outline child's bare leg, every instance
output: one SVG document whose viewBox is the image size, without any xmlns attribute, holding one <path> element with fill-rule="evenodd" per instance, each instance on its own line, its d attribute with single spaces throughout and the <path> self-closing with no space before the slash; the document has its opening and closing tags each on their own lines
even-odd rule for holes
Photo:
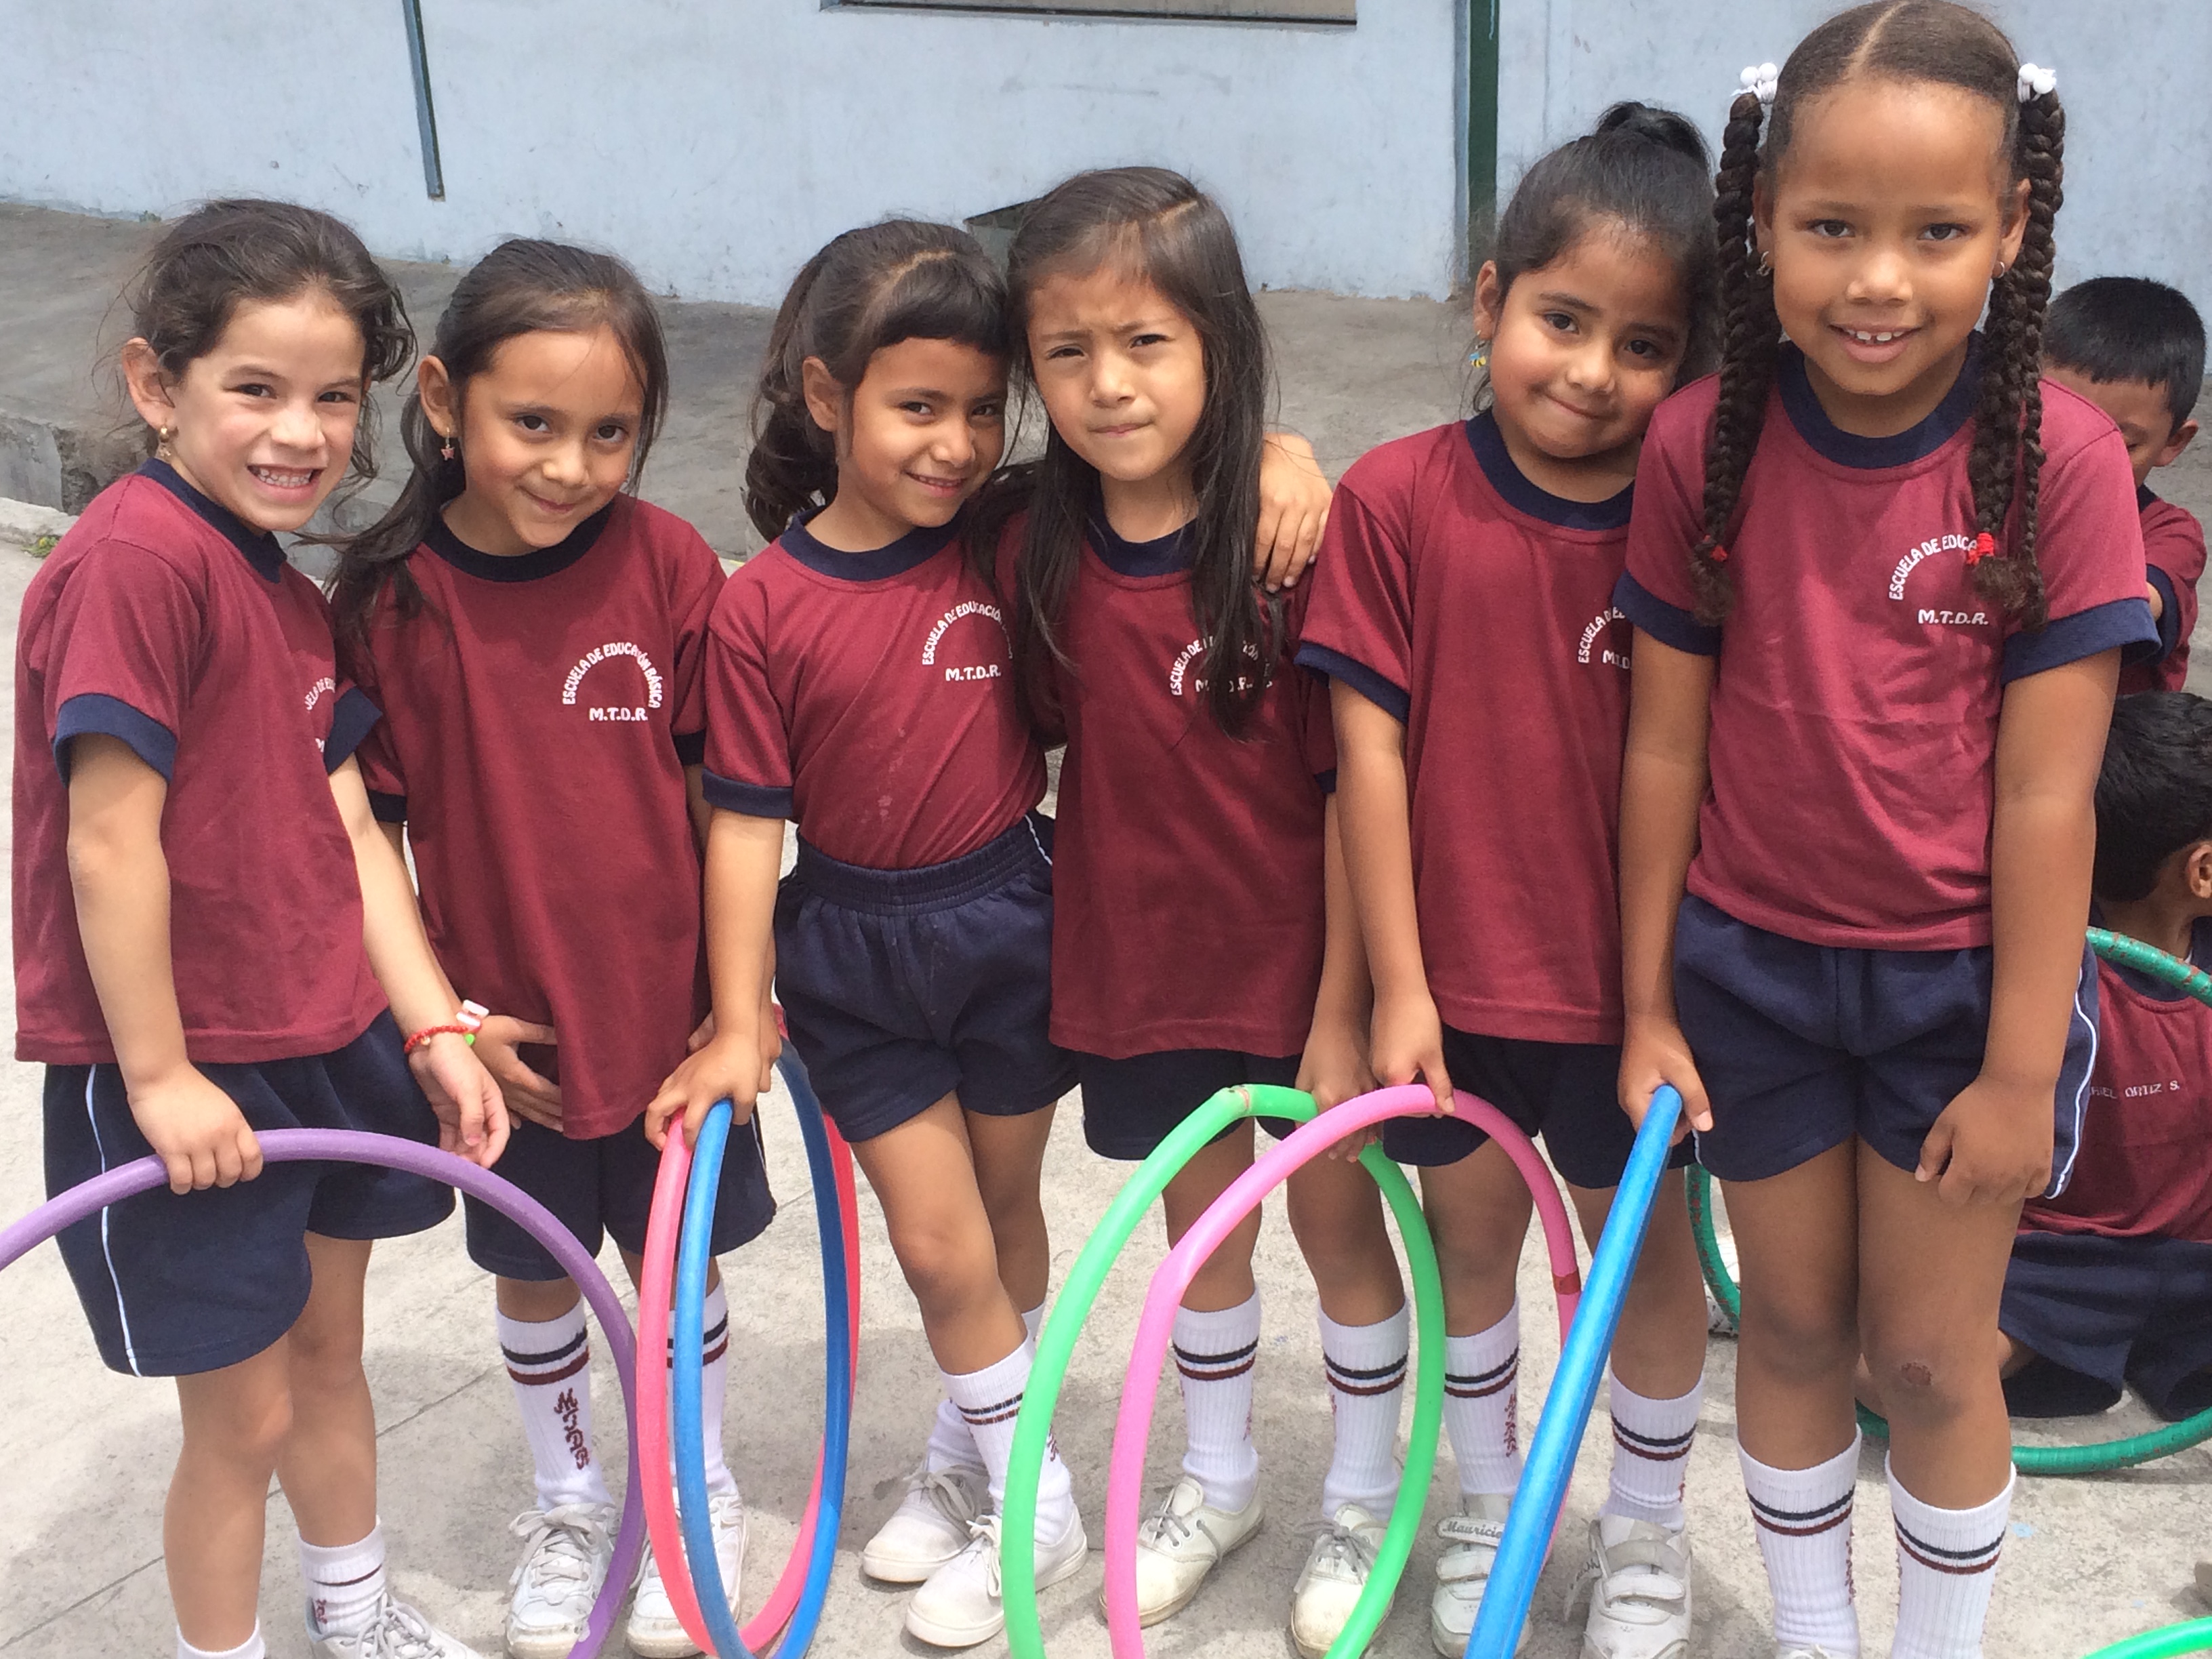
<svg viewBox="0 0 2212 1659">
<path fill-rule="evenodd" d="M 292 1426 L 279 1455 L 276 1472 L 303 1540 L 325 1547 L 351 1544 L 366 1537 L 377 1525 L 375 1413 L 362 1365 L 363 1299 L 370 1243 L 329 1238 L 309 1233 L 305 1240 L 314 1278 L 307 1304 L 283 1344 L 289 1356 Z"/>
<path fill-rule="evenodd" d="M 1663 1174 L 1611 1353 L 1609 1365 L 1615 1378 L 1650 1399 L 1673 1399 L 1687 1394 L 1702 1377 L 1708 1334 L 1703 1281 L 1687 1212 L 1681 1172 L 1670 1170 Z M 1615 1191 L 1568 1187 L 1584 1236 L 1594 1250 L 1601 1235 Z"/>
<path fill-rule="evenodd" d="M 1423 1168 L 1420 1181 L 1425 1212 L 1437 1252 L 1449 1334 L 1462 1337 L 1493 1329 L 1515 1309 L 1518 1262 L 1534 1206 L 1528 1190 L 1509 1156 L 1493 1142 L 1487 1141 L 1455 1164 Z"/>
<path fill-rule="evenodd" d="M 1232 1125 L 1227 1134 L 1200 1150 L 1170 1181 L 1162 1194 L 1167 1237 L 1171 1248 L 1177 1244 L 1224 1192 L 1250 1166 L 1253 1160 L 1253 1130 L 1249 1118 Z M 1263 1217 L 1257 1206 L 1231 1231 L 1194 1278 L 1182 1299 L 1182 1307 L 1193 1312 L 1214 1312 L 1243 1305 L 1255 1294 L 1251 1261 Z"/>
<path fill-rule="evenodd" d="M 1322 1310 L 1333 1321 L 1346 1326 L 1366 1326 L 1390 1318 L 1405 1307 L 1404 1288 L 1385 1223 L 1382 1200 L 1374 1180 L 1355 1158 L 1324 1155 L 1309 1161 L 1286 1182 L 1286 1207 L 1291 1230 L 1314 1279 Z"/>
<path fill-rule="evenodd" d="M 1049 1235 L 1041 1197 L 1042 1165 L 1056 1110 L 1048 1108 L 1013 1117 L 963 1113 L 974 1162 L 975 1176 L 992 1233 L 1000 1280 L 1018 1310 L 1026 1315 L 1043 1306 L 1048 1293 L 1050 1267 Z"/>
<path fill-rule="evenodd" d="M 269 1484 L 291 1427 L 289 1352 L 281 1341 L 232 1367 L 176 1378 L 183 1424 L 183 1445 L 168 1492 L 164 1521 L 165 1567 L 179 1630 L 192 1646 L 217 1653 L 244 1644 L 255 1631 Z"/>
</svg>

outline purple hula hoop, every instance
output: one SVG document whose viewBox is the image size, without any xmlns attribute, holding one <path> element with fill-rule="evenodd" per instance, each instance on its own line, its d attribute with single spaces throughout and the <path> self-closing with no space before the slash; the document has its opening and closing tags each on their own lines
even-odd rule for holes
<svg viewBox="0 0 2212 1659">
<path fill-rule="evenodd" d="M 404 1139 L 356 1131 L 295 1129 L 263 1132 L 258 1138 L 265 1163 L 319 1161 L 368 1164 L 427 1177 L 477 1198 L 519 1224 L 550 1253 L 582 1291 L 605 1335 L 624 1396 L 629 1440 L 628 1480 L 612 1561 L 583 1635 L 571 1651 L 570 1659 L 592 1659 L 599 1651 L 635 1575 L 643 1545 L 641 1487 L 636 1437 L 635 1346 L 627 1313 L 592 1258 L 546 1208 L 510 1182 L 451 1153 Z M 68 1227 L 127 1197 L 166 1185 L 167 1175 L 159 1159 L 149 1157 L 99 1176 L 46 1201 L 0 1232 L 0 1271 Z"/>
</svg>

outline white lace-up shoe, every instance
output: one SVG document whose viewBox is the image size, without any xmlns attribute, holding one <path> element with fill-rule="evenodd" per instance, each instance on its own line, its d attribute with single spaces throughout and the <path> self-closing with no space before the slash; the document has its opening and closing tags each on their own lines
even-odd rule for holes
<svg viewBox="0 0 2212 1659">
<path fill-rule="evenodd" d="M 908 1478 L 907 1492 L 899 1505 L 865 1547 L 860 1559 L 861 1571 L 871 1578 L 890 1583 L 921 1583 L 962 1553 L 969 1544 L 971 1524 L 982 1516 L 988 1492 L 982 1469 L 954 1468 L 932 1472 L 925 1461 Z"/>
<path fill-rule="evenodd" d="M 1786 1647 L 1777 1646 L 1776 1659 L 1836 1659 L 1826 1649 L 1816 1646 L 1812 1648 Z"/>
<path fill-rule="evenodd" d="M 1690 1552 L 1686 1531 L 1618 1516 L 1601 1516 L 1590 1526 L 1590 1556 L 1569 1598 L 1566 1612 L 1571 1620 L 1577 1603 L 1586 1595 L 1590 1602 L 1583 1646 L 1583 1659 L 1687 1659 L 1692 1608 Z"/>
<path fill-rule="evenodd" d="M 387 1596 L 379 1605 L 374 1617 L 366 1629 L 356 1633 L 334 1633 L 310 1642 L 311 1659 L 483 1659 L 475 1650 L 434 1627 L 416 1609 Z"/>
<path fill-rule="evenodd" d="M 642 1659 L 681 1659 L 701 1653 L 675 1615 L 658 1564 L 648 1553 L 642 1561 L 637 1589 L 624 1634 L 629 1647 Z M 741 1497 L 734 1492 L 710 1498 L 709 1512 L 720 1578 L 725 1600 L 735 1617 L 738 1602 L 746 1538 L 746 1521 Z"/>
<path fill-rule="evenodd" d="M 582 1636 L 610 1566 L 618 1511 L 613 1505 L 568 1504 L 547 1510 L 527 1510 L 512 1522 L 510 1530 L 526 1540 L 524 1555 L 510 1578 L 511 1600 L 503 1637 L 511 1659 L 565 1659 Z"/>
<path fill-rule="evenodd" d="M 1322 1659 L 1341 1634 L 1359 1598 L 1385 1536 L 1385 1523 L 1358 1504 L 1342 1505 L 1311 1547 L 1293 1591 L 1288 1632 L 1302 1659 Z"/>
<path fill-rule="evenodd" d="M 1218 1563 L 1257 1534 L 1264 1509 L 1257 1493 L 1242 1510 L 1227 1511 L 1206 1504 L 1201 1484 L 1187 1475 L 1177 1480 L 1155 1513 L 1140 1522 L 1137 1535 L 1135 1572 L 1140 1626 L 1149 1626 L 1166 1620 L 1188 1605 Z"/>
<path fill-rule="evenodd" d="M 940 1647 L 964 1650 L 998 1636 L 1005 1627 L 1000 1573 L 1000 1516 L 994 1513 L 973 1522 L 969 1546 L 928 1578 L 910 1599 L 905 1617 L 905 1630 L 917 1639 Z M 1079 1516 L 1072 1511 L 1067 1527 L 1060 1540 L 1036 1545 L 1035 1580 L 1039 1592 L 1066 1579 L 1083 1566 L 1088 1543 Z"/>
<path fill-rule="evenodd" d="M 1437 1586 L 1431 1599 L 1431 1639 L 1437 1652 L 1449 1659 L 1462 1659 L 1474 1626 L 1495 1559 L 1512 1500 L 1510 1494 L 1463 1494 L 1457 1510 L 1438 1521 L 1435 1532 L 1445 1546 L 1437 1563 Z M 1529 1635 L 1524 1625 L 1516 1653 L 1525 1650 Z"/>
</svg>

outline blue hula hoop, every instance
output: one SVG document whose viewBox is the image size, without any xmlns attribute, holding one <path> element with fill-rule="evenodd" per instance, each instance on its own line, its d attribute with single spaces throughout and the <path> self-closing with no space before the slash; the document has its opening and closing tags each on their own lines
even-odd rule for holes
<svg viewBox="0 0 2212 1659">
<path fill-rule="evenodd" d="M 1467 1659 L 1509 1659 L 1516 1649 L 1640 1253 L 1682 1104 L 1674 1089 L 1663 1085 L 1655 1093 L 1619 1186 L 1535 1431 L 1465 1655 Z"/>
<path fill-rule="evenodd" d="M 663 1573 L 680 1568 L 690 1573 L 701 1613 L 720 1659 L 752 1659 L 720 1584 L 706 1483 L 702 1385 L 704 1300 L 714 1212 L 733 1115 L 726 1099 L 712 1107 L 697 1136 L 681 1231 L 672 1323 L 672 1365 L 671 1434 L 686 1564 L 661 1563 Z M 852 1356 L 845 1249 L 835 1172 L 818 1104 L 799 1074 L 787 1067 L 809 1159 L 821 1239 L 826 1310 L 827 1390 L 821 1496 L 806 1580 L 785 1633 L 770 1650 L 782 1659 L 799 1659 L 811 1643 L 827 1598 L 840 1528 L 848 1455 L 852 1398 Z"/>
</svg>

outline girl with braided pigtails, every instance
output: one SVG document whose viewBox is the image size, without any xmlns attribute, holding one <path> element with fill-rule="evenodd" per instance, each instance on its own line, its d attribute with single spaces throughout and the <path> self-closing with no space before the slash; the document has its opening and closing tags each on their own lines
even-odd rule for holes
<svg viewBox="0 0 2212 1659">
<path fill-rule="evenodd" d="M 1992 23 L 1946 0 L 1881 0 L 1815 28 L 1780 70 L 1750 70 L 1730 112 L 1717 195 L 1726 332 L 1722 369 L 1659 410 L 1644 450 L 1620 604 L 1638 630 L 1621 819 L 1626 1108 L 1639 1119 L 1660 1083 L 1680 1088 L 1704 1164 L 1723 1182 L 1743 1266 L 1738 1443 L 1786 1659 L 1858 1655 L 1849 1529 L 1858 1458 L 1850 1378 L 1862 1348 L 1891 1412 L 1888 1482 L 1899 1556 L 1897 1659 L 1978 1656 L 2011 1492 L 2008 1425 L 1996 1364 L 1998 1295 L 2021 1200 L 2066 1182 L 2094 1042 L 2094 975 L 2083 976 L 2096 777 L 2122 653 L 2153 647 L 2130 464 L 2118 431 L 2087 403 L 2037 378 L 2060 191 L 2063 118 L 2051 74 L 2023 63 Z"/>
</svg>

